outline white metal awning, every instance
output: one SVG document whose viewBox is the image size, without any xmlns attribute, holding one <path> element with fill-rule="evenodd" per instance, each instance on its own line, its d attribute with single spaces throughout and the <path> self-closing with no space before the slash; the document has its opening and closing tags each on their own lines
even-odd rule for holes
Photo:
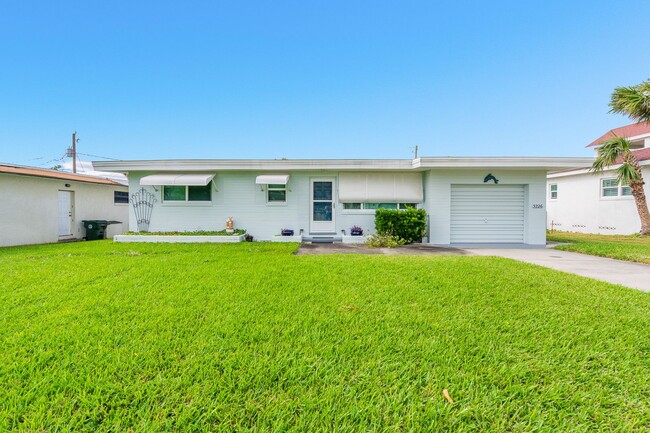
<svg viewBox="0 0 650 433">
<path fill-rule="evenodd" d="M 215 174 L 157 174 L 143 177 L 140 180 L 140 185 L 158 186 L 163 185 L 196 186 L 205 186 L 212 180 Z"/>
<path fill-rule="evenodd" d="M 343 172 L 339 174 L 339 200 L 344 203 L 348 202 L 357 202 L 380 203 L 385 202 L 396 203 L 421 203 L 423 200 L 423 185 L 421 173 L 347 173 Z"/>
<path fill-rule="evenodd" d="M 289 175 L 261 175 L 256 177 L 256 184 L 280 184 L 285 185 L 288 183 Z"/>
</svg>

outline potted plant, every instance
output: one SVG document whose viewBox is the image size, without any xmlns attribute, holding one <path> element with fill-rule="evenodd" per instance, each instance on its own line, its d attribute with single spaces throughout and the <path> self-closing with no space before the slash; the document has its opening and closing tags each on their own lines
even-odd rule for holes
<svg viewBox="0 0 650 433">
<path fill-rule="evenodd" d="M 361 227 L 354 225 L 350 230 L 350 232 L 352 236 L 362 236 L 363 234 L 363 230 Z"/>
<path fill-rule="evenodd" d="M 282 228 L 281 231 L 281 235 L 284 236 L 293 236 L 294 234 L 294 230 L 290 229 Z"/>
</svg>

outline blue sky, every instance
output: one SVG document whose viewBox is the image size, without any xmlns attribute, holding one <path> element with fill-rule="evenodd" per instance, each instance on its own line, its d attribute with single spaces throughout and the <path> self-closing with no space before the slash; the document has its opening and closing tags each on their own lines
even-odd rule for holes
<svg viewBox="0 0 650 433">
<path fill-rule="evenodd" d="M 636 84 L 650 77 L 650 39 L 647 34 L 648 1 L 550 1 L 356 2 L 344 1 L 310 2 L 164 2 L 158 1 L 118 2 L 40 2 L 4 0 L 0 20 L 0 161 L 48 167 L 64 154 L 73 130 L 79 132 L 79 153 L 121 159 L 218 158 L 409 158 L 416 143 L 422 156 L 589 156 L 584 146 L 610 128 L 629 123 L 625 117 L 608 114 L 609 95 L 615 86 Z"/>
</svg>

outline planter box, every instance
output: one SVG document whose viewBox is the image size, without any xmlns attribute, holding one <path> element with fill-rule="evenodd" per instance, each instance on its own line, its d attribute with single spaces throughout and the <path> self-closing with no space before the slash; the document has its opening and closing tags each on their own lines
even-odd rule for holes
<svg viewBox="0 0 650 433">
<path fill-rule="evenodd" d="M 235 243 L 244 241 L 245 235 L 219 236 L 203 236 L 179 235 L 175 236 L 159 235 L 117 235 L 113 238 L 115 242 L 131 242 L 154 243 Z"/>
<path fill-rule="evenodd" d="M 286 236 L 282 235 L 276 235 L 271 238 L 271 242 L 295 242 L 302 243 L 302 240 L 303 236 L 301 235 Z"/>
<path fill-rule="evenodd" d="M 366 242 L 369 236 L 370 235 L 360 236 L 355 236 L 346 235 L 342 236 L 342 242 L 345 244 L 362 244 Z"/>
</svg>

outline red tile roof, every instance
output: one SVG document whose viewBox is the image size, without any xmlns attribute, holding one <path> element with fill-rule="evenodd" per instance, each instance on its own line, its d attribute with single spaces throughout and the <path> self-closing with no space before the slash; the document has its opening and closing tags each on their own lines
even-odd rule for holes
<svg viewBox="0 0 650 433">
<path fill-rule="evenodd" d="M 103 184 L 123 186 L 122 184 L 108 179 L 86 175 L 76 174 L 32 167 L 16 166 L 0 164 L 0 173 L 34 176 L 48 178 L 74 181 Z"/>
<path fill-rule="evenodd" d="M 600 144 L 609 139 L 616 137 L 623 137 L 627 138 L 650 133 L 650 122 L 641 122 L 613 129 L 609 131 L 585 147 L 592 147 Z"/>
<path fill-rule="evenodd" d="M 650 160 L 650 148 L 642 148 L 644 149 L 633 150 L 632 152 L 637 159 L 639 161 L 643 161 Z"/>
</svg>

